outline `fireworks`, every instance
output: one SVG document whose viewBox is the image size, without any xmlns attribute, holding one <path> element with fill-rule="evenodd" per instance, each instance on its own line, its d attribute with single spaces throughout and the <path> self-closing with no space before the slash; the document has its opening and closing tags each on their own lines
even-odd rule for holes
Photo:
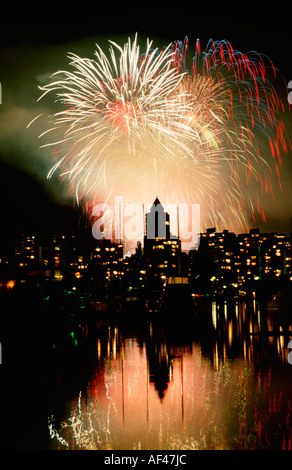
<svg viewBox="0 0 292 470">
<path fill-rule="evenodd" d="M 285 110 L 283 103 L 278 96 L 274 87 L 267 77 L 271 75 L 276 79 L 276 70 L 270 61 L 257 54 L 250 57 L 233 49 L 227 41 L 215 42 L 211 40 L 207 46 L 206 51 L 201 53 L 200 44 L 197 40 L 195 56 L 193 60 L 192 73 L 185 75 L 183 84 L 193 98 L 194 107 L 193 118 L 196 127 L 198 114 L 211 138 L 205 140 L 218 145 L 218 152 L 199 152 L 198 159 L 207 171 L 206 177 L 208 181 L 208 173 L 213 174 L 212 168 L 218 169 L 218 177 L 215 187 L 214 198 L 205 199 L 216 226 L 220 220 L 226 225 L 242 229 L 246 227 L 246 216 L 251 215 L 254 221 L 256 212 L 260 213 L 264 221 L 265 217 L 260 201 L 264 193 L 270 192 L 273 198 L 273 173 L 277 176 L 281 187 L 279 166 L 281 162 L 281 154 L 286 152 L 291 145 L 285 131 L 284 121 L 281 115 Z M 187 42 L 175 44 L 177 66 L 182 70 L 185 66 Z M 218 209 L 218 198 L 225 205 L 221 213 Z"/>
<path fill-rule="evenodd" d="M 233 49 L 227 41 L 210 41 L 203 53 L 198 40 L 192 62 L 188 64 L 188 40 L 174 43 L 160 51 L 152 48 L 152 42 L 147 41 L 146 51 L 141 53 L 136 36 L 133 42 L 129 41 L 122 47 L 111 41 L 107 56 L 98 45 L 93 60 L 69 54 L 70 64 L 73 70 L 57 72 L 58 79 L 42 88 L 43 94 L 54 93 L 61 109 L 54 114 L 52 128 L 47 131 L 54 139 L 44 146 L 51 146 L 57 159 L 48 176 L 58 171 L 61 177 L 67 177 L 77 200 L 84 200 L 88 205 L 111 200 L 115 196 L 123 196 L 126 201 L 142 204 L 151 203 L 157 194 L 163 203 L 195 203 L 201 205 L 202 229 L 211 225 L 238 228 L 246 227 L 250 213 L 254 219 L 257 212 L 265 218 L 260 202 L 262 195 L 267 192 L 273 193 L 273 173 L 278 177 L 282 153 L 287 152 L 289 143 L 281 114 L 286 110 L 268 76 L 274 79 L 276 71 L 272 63 L 259 55 L 248 56 Z"/>
</svg>

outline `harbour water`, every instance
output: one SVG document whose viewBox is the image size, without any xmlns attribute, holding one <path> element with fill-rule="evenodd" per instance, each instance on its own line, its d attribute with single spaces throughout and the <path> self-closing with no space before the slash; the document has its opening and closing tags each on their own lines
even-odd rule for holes
<svg viewBox="0 0 292 470">
<path fill-rule="evenodd" d="M 130 312 L 110 317 L 103 311 L 86 322 L 76 322 L 67 351 L 62 337 L 55 341 L 50 362 L 50 398 L 48 402 L 47 448 L 68 450 L 168 450 L 291 449 L 292 441 L 291 413 L 292 395 L 292 366 L 289 362 L 288 344 L 292 337 L 292 318 L 288 305 L 281 309 L 278 304 L 263 304 L 253 294 L 248 298 L 217 299 L 209 297 L 195 299 L 194 315 L 184 314 L 184 310 L 161 316 L 155 313 L 150 317 L 134 308 Z"/>
</svg>

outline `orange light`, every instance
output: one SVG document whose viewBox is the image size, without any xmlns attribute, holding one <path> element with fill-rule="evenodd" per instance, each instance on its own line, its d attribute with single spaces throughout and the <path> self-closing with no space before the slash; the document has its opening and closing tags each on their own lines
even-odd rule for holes
<svg viewBox="0 0 292 470">
<path fill-rule="evenodd" d="M 16 281 L 14 280 L 9 280 L 6 285 L 7 287 L 7 289 L 13 289 L 16 283 Z"/>
</svg>

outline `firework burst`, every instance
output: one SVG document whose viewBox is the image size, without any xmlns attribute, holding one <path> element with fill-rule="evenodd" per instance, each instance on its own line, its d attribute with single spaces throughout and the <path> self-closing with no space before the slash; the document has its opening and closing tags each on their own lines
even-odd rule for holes
<svg viewBox="0 0 292 470">
<path fill-rule="evenodd" d="M 78 201 L 82 198 L 88 205 L 109 200 L 116 195 L 123 196 L 125 200 L 142 204 L 152 202 L 158 193 L 163 203 L 196 203 L 201 205 L 202 228 L 212 225 L 236 228 L 246 228 L 249 215 L 259 213 L 265 218 L 260 202 L 261 195 L 267 191 L 273 194 L 272 175 L 278 176 L 282 153 L 290 146 L 282 116 L 284 106 L 267 76 L 276 74 L 273 64 L 258 54 L 250 57 L 233 49 L 227 41 L 210 41 L 203 53 L 199 41 L 190 67 L 188 67 L 188 41 L 173 43 L 161 51 L 152 48 L 152 43 L 148 41 L 145 53 L 141 53 L 136 36 L 133 42 L 129 41 L 122 47 L 111 41 L 107 56 L 98 45 L 93 60 L 69 54 L 70 64 L 74 71 L 57 72 L 58 79 L 42 88 L 43 94 L 54 93 L 62 109 L 53 115 L 53 126 L 46 132 L 55 137 L 45 146 L 52 146 L 57 155 L 57 159 L 49 174 L 49 178 L 57 169 L 61 177 L 67 177 Z"/>
<path fill-rule="evenodd" d="M 270 60 L 256 53 L 249 56 L 233 49 L 228 41 L 215 41 L 210 40 L 205 51 L 201 52 L 200 41 L 196 45 L 196 51 L 192 64 L 192 72 L 184 75 L 182 84 L 192 98 L 193 108 L 192 117 L 195 127 L 198 127 L 197 117 L 200 116 L 203 126 L 202 133 L 207 132 L 206 143 L 208 148 L 208 141 L 218 148 L 216 152 L 202 152 L 198 149 L 198 160 L 205 169 L 206 180 L 214 168 L 218 175 L 215 186 L 209 188 L 213 197 L 206 198 L 202 192 L 202 203 L 208 206 L 208 210 L 215 225 L 231 226 L 242 229 L 247 227 L 247 218 L 250 213 L 254 221 L 257 212 L 265 221 L 265 215 L 260 202 L 263 195 L 269 192 L 274 200 L 273 181 L 275 175 L 281 187 L 279 166 L 282 162 L 281 155 L 287 152 L 291 145 L 285 129 L 283 117 L 285 107 L 271 81 L 277 77 L 276 69 Z M 183 43 L 176 43 L 173 48 L 176 55 L 176 65 L 179 70 L 185 70 L 188 39 Z M 219 201 L 223 201 L 225 208 L 221 205 Z"/>
<path fill-rule="evenodd" d="M 54 82 L 43 88 L 44 92 L 43 96 L 49 92 L 56 92 L 57 100 L 61 102 L 64 109 L 54 115 L 54 127 L 48 131 L 63 137 L 58 141 L 58 149 L 62 151 L 62 156 L 51 169 L 49 177 L 59 168 L 62 176 L 67 175 L 76 192 L 76 198 L 98 199 L 100 195 L 125 194 L 126 183 L 133 185 L 143 191 L 142 180 L 151 176 L 154 185 L 158 178 L 163 177 L 161 163 L 175 158 L 177 152 L 192 157 L 191 146 L 198 137 L 192 129 L 185 124 L 184 117 L 190 107 L 187 98 L 182 103 L 182 96 L 185 92 L 178 87 L 183 75 L 174 68 L 172 62 L 173 53 L 169 47 L 160 53 L 157 49 L 151 50 L 151 43 L 148 43 L 146 52 L 141 55 L 135 38 L 133 44 L 129 41 L 123 49 L 113 42 L 110 48 L 110 59 L 98 46 L 96 52 L 96 60 L 82 59 L 73 54 L 69 55 L 74 72 L 57 72 L 65 78 Z M 56 143 L 45 144 L 56 148 Z"/>
</svg>

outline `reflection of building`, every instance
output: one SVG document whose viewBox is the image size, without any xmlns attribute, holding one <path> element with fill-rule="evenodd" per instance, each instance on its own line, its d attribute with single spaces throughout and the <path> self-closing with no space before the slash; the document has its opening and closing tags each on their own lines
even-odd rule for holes
<svg viewBox="0 0 292 470">
<path fill-rule="evenodd" d="M 149 382 L 153 383 L 158 393 L 159 398 L 162 400 L 164 397 L 171 379 L 171 373 L 172 363 L 167 342 L 162 330 L 160 328 L 156 328 L 154 324 L 150 323 L 149 326 L 149 336 L 147 337 L 145 342 L 148 361 Z"/>
<path fill-rule="evenodd" d="M 172 275 L 178 274 L 180 269 L 181 244 L 179 239 L 172 236 L 170 232 L 170 221 L 169 214 L 165 212 L 158 198 L 156 198 L 148 214 L 147 213 L 145 218 L 146 226 L 146 232 L 144 238 L 144 254 L 146 263 L 148 270 L 148 274 L 154 274 L 160 276 L 163 280 Z"/>
</svg>

